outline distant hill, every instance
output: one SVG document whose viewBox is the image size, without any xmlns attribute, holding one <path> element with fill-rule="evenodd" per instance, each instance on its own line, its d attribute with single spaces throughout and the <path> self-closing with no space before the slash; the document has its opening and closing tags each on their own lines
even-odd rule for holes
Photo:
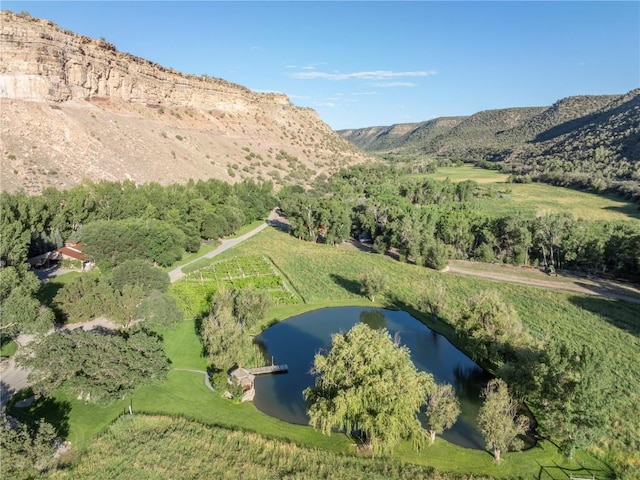
<svg viewBox="0 0 640 480">
<path fill-rule="evenodd" d="M 87 178 L 95 181 L 131 179 L 138 183 L 157 182 L 164 184 L 211 178 L 233 182 L 248 178 L 272 180 L 278 185 L 307 182 L 320 174 L 330 174 L 347 165 L 365 161 L 370 158 L 334 132 L 312 109 L 295 107 L 284 94 L 255 93 L 244 87 L 217 78 L 184 74 L 118 50 L 103 39 L 93 39 L 62 29 L 52 22 L 33 18 L 28 15 L 0 11 L 0 189 L 8 191 L 24 190 L 28 193 L 37 193 L 49 186 L 64 188 L 72 186 Z"/>
<path fill-rule="evenodd" d="M 448 132 L 462 121 L 466 117 L 443 117 L 419 123 L 398 124 L 387 127 L 373 127 L 349 130 L 338 130 L 339 134 L 365 151 L 377 152 L 398 149 L 409 150 L 414 147 L 418 151 L 424 150 L 424 145 L 430 144 L 437 137 Z"/>
<path fill-rule="evenodd" d="M 526 107 L 483 111 L 467 117 L 456 117 L 456 123 L 431 135 L 418 136 L 414 134 L 427 124 L 436 124 L 446 119 L 436 119 L 418 124 L 410 124 L 409 133 L 396 137 L 392 143 L 383 136 L 369 136 L 368 142 L 354 141 L 372 129 L 344 130 L 337 132 L 366 151 L 373 153 L 411 153 L 420 152 L 437 158 L 473 162 L 513 174 L 512 181 L 539 180 L 560 185 L 591 189 L 597 191 L 614 190 L 640 202 L 640 88 L 621 95 L 575 96 L 562 99 L 548 107 Z M 373 127 L 379 132 L 403 131 L 403 124 L 389 127 Z"/>
<path fill-rule="evenodd" d="M 481 160 L 508 146 L 512 146 L 513 142 L 500 138 L 498 134 L 515 127 L 529 120 L 543 111 L 545 107 L 523 107 L 482 111 L 465 118 L 447 133 L 438 136 L 426 146 L 425 151 L 441 156 L 464 160 Z"/>
</svg>

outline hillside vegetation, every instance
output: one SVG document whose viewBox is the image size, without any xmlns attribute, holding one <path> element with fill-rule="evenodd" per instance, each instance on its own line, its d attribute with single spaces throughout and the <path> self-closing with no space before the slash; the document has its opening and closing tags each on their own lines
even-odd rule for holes
<svg viewBox="0 0 640 480">
<path fill-rule="evenodd" d="M 0 133 L 3 145 L 0 157 L 0 190 L 12 192 L 23 190 L 30 194 L 41 193 L 46 187 L 69 188 L 86 179 L 116 181 L 132 180 L 137 184 L 155 182 L 162 184 L 214 178 L 233 183 L 246 179 L 269 180 L 276 184 L 303 183 L 319 174 L 329 175 L 343 166 L 364 161 L 368 158 L 330 129 L 312 109 L 295 107 L 285 95 L 254 92 L 245 87 L 206 75 L 187 75 L 136 56 L 118 51 L 115 46 L 102 40 L 85 37 L 64 29 L 49 21 L 33 18 L 28 15 L 1 11 L 0 16 Z"/>
<path fill-rule="evenodd" d="M 613 191 L 640 202 L 640 88 L 622 95 L 578 96 L 561 99 L 549 107 L 515 108 L 485 111 L 463 118 L 454 126 L 433 136 L 416 134 L 420 131 L 432 131 L 432 125 L 442 119 L 437 119 L 414 125 L 409 131 L 391 143 L 387 141 L 372 141 L 370 134 L 363 142 L 363 133 L 371 129 L 344 130 L 339 133 L 366 151 L 381 153 L 412 154 L 419 153 L 445 163 L 453 161 L 472 162 L 485 167 L 498 169 L 511 175 L 511 181 L 519 182 L 541 181 L 558 185 L 589 189 L 597 192 Z M 399 126 L 376 127 L 380 132 L 402 130 Z"/>
</svg>

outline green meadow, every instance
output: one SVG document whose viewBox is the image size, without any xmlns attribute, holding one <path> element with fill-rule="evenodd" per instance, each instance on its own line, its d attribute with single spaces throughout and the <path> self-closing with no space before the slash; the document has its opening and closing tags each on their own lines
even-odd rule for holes
<svg viewBox="0 0 640 480">
<path fill-rule="evenodd" d="M 534 216 L 549 213 L 569 213 L 575 217 L 587 220 L 601 220 L 610 221 L 619 220 L 640 219 L 640 210 L 637 205 L 612 195 L 598 195 L 577 190 L 540 183 L 521 184 L 517 183 L 506 183 L 508 175 L 500 172 L 466 165 L 458 167 L 446 167 L 438 168 L 437 173 L 411 176 L 417 178 L 431 178 L 439 180 L 449 179 L 453 182 L 472 180 L 497 192 L 495 196 L 477 201 L 478 207 L 482 210 L 497 216 L 512 214 L 522 214 L 528 216 Z"/>
<path fill-rule="evenodd" d="M 298 303 L 275 305 L 267 314 L 265 325 L 304 311 L 338 305 L 372 305 L 359 293 L 359 275 L 374 267 L 387 277 L 390 290 L 376 301 L 376 306 L 406 310 L 456 343 L 450 319 L 467 298 L 483 290 L 495 289 L 516 308 L 524 324 L 537 336 L 562 338 L 571 343 L 590 343 L 606 353 L 607 371 L 618 378 L 617 391 L 612 393 L 611 407 L 614 420 L 608 437 L 601 442 L 600 457 L 608 455 L 616 461 L 639 462 L 639 456 L 631 447 L 640 443 L 640 323 L 640 306 L 598 297 L 585 296 L 508 283 L 502 283 L 438 272 L 396 261 L 386 256 L 296 240 L 285 233 L 270 228 L 217 257 L 203 272 L 220 272 L 232 264 L 245 265 L 255 261 L 257 253 L 270 260 L 274 271 L 298 298 Z M 37 402 L 28 409 L 11 408 L 11 412 L 20 418 L 48 418 L 59 425 L 80 454 L 68 473 L 71 477 L 96 463 L 95 456 L 100 454 L 113 464 L 127 465 L 132 455 L 125 442 L 112 441 L 125 426 L 144 438 L 148 427 L 142 419 L 139 424 L 124 420 L 114 421 L 131 408 L 137 414 L 169 415 L 187 420 L 168 420 L 179 437 L 175 442 L 158 439 L 152 444 L 174 462 L 146 463 L 147 473 L 136 478 L 160 478 L 163 471 L 172 472 L 170 464 L 181 461 L 175 450 L 188 449 L 191 441 L 197 442 L 195 431 L 211 429 L 212 435 L 232 436 L 234 431 L 253 431 L 264 448 L 292 444 L 289 448 L 301 448 L 310 459 L 318 449 L 339 472 L 343 468 L 340 457 L 357 455 L 352 442 L 343 435 L 325 436 L 308 427 L 289 424 L 263 414 L 252 405 L 235 403 L 206 388 L 203 374 L 206 364 L 194 319 L 189 318 L 173 328 L 160 331 L 173 368 L 165 382 L 139 388 L 133 395 L 107 406 L 94 405 L 58 394 L 47 402 Z M 405 445 L 395 451 L 394 461 L 425 466 L 455 475 L 490 476 L 496 478 L 567 478 L 567 471 L 609 479 L 612 473 L 607 466 L 588 453 L 580 451 L 572 461 L 563 457 L 551 443 L 543 441 L 529 451 L 507 454 L 503 463 L 497 466 L 489 453 L 464 449 L 438 439 L 435 445 L 417 453 Z M 446 291 L 447 305 L 441 319 L 434 319 L 421 310 L 421 301 L 439 283 Z M 343 470 L 344 478 L 361 478 L 347 470 Z M 246 457 L 244 462 L 269 462 Z M 309 460 L 310 472 L 316 460 Z M 189 277 L 200 277 L 199 271 Z"/>
</svg>

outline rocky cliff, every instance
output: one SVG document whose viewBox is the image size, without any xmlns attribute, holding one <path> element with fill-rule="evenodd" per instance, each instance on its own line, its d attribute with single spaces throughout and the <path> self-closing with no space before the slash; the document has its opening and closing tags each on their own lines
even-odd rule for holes
<svg viewBox="0 0 640 480">
<path fill-rule="evenodd" d="M 363 161 L 368 158 L 336 134 L 312 110 L 293 106 L 285 95 L 253 92 L 244 87 L 215 78 L 186 75 L 116 49 L 114 45 L 67 31 L 50 22 L 8 12 L 0 12 L 0 107 L 1 189 L 12 191 L 23 189 L 33 194 L 48 186 L 68 187 L 86 178 L 94 180 L 121 180 L 127 178 L 140 182 L 156 181 L 164 184 L 213 177 L 233 182 L 249 177 L 271 180 L 278 184 L 305 182 L 319 173 L 330 173 L 347 164 Z"/>
</svg>

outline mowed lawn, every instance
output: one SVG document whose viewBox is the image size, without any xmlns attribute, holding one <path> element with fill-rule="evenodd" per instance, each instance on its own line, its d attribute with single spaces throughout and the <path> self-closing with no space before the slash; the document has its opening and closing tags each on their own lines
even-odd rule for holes
<svg viewBox="0 0 640 480">
<path fill-rule="evenodd" d="M 511 183 L 506 183 L 508 175 L 495 171 L 466 165 L 458 167 L 440 167 L 436 173 L 420 175 L 420 177 L 444 180 L 448 178 L 453 182 L 472 180 L 502 192 L 498 197 L 483 199 L 477 201 L 479 209 L 496 216 L 522 213 L 530 217 L 547 213 L 569 213 L 575 217 L 590 220 L 606 220 L 610 221 L 619 220 L 640 219 L 640 210 L 637 204 L 632 203 L 614 195 L 597 195 L 577 190 L 540 183 L 521 184 Z"/>
</svg>

